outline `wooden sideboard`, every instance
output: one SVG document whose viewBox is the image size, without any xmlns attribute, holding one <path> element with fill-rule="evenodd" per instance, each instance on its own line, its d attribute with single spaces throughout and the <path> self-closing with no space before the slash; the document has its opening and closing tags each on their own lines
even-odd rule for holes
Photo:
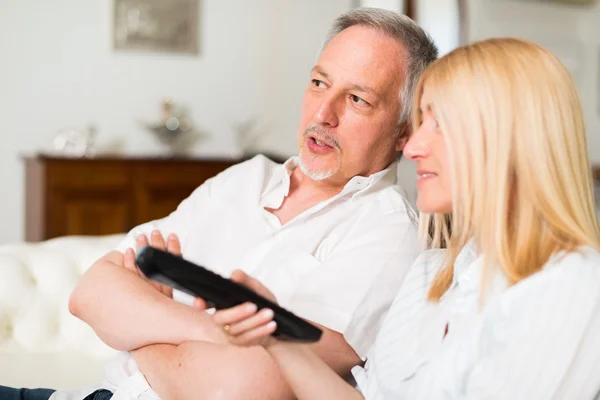
<svg viewBox="0 0 600 400">
<path fill-rule="evenodd" d="M 106 157 L 92 158 L 71 158 L 38 155 L 25 158 L 26 224 L 26 241 L 38 241 L 65 235 L 101 235 L 125 232 L 142 223 L 166 216 L 176 208 L 178 204 L 203 182 L 241 160 L 227 159 L 117 158 Z"/>
</svg>

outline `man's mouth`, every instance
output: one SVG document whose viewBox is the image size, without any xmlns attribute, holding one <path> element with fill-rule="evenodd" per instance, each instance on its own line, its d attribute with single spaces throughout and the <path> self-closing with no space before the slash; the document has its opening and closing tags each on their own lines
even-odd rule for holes
<svg viewBox="0 0 600 400">
<path fill-rule="evenodd" d="M 310 137 L 310 141 L 311 140 L 316 144 L 320 146 L 324 146 L 333 148 L 334 146 L 322 140 L 320 140 L 315 137 Z"/>
<path fill-rule="evenodd" d="M 307 146 L 310 152 L 316 155 L 317 154 L 323 155 L 327 154 L 331 154 L 338 147 L 334 144 L 314 136 L 309 136 L 307 142 Z"/>
</svg>

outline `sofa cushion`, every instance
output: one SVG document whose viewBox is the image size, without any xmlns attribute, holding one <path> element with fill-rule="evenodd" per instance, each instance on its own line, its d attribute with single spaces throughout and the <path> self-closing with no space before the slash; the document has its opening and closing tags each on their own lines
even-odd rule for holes
<svg viewBox="0 0 600 400">
<path fill-rule="evenodd" d="M 0 369 L 2 373 L 0 384 L 22 386 L 76 387 L 96 382 L 102 377 L 102 366 L 115 352 L 99 340 L 91 328 L 68 313 L 68 301 L 70 294 L 84 272 L 100 257 L 116 247 L 124 235 L 112 235 L 99 237 L 64 237 L 37 243 L 24 243 L 0 245 Z"/>
</svg>

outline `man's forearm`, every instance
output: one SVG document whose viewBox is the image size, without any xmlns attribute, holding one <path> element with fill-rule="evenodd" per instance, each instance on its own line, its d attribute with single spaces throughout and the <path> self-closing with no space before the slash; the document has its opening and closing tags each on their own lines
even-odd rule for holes
<svg viewBox="0 0 600 400">
<path fill-rule="evenodd" d="M 271 356 L 261 347 L 246 348 L 203 342 L 187 342 L 177 346 L 155 345 L 142 348 L 132 352 L 139 368 L 146 377 L 152 388 L 164 399 L 226 398 L 231 399 L 279 399 L 295 398 L 292 388 Z M 342 394 L 348 393 L 356 395 L 354 389 L 346 384 L 337 374 L 344 376 L 348 374 L 352 366 L 359 364 L 360 359 L 339 333 L 322 327 L 324 332 L 320 342 L 306 347 L 313 357 L 306 363 L 299 366 L 300 369 L 309 369 L 313 364 L 324 369 L 323 375 L 329 377 L 321 381 L 330 390 L 342 390 Z M 301 384 L 306 382 L 301 371 Z M 331 377 L 337 378 L 330 387 Z M 291 372 L 294 379 L 295 368 Z"/>
<path fill-rule="evenodd" d="M 129 350 L 156 343 L 165 343 L 178 344 L 191 340 L 207 340 L 216 342 L 223 341 L 222 333 L 212 324 L 208 315 L 200 311 L 176 302 L 160 293 L 144 280 L 122 267 L 122 253 L 112 252 L 94 264 L 84 276 L 71 297 L 68 307 L 72 313 L 92 327 L 99 337 L 108 345 L 118 350 Z"/>
<path fill-rule="evenodd" d="M 145 347 L 132 352 L 138 366 L 155 392 L 163 399 L 176 399 L 187 400 L 221 398 L 225 399 L 264 400 L 272 399 L 277 400 L 294 399 L 294 395 L 272 358 L 262 347 L 246 348 L 203 342 L 187 342 L 178 346 L 164 345 L 154 345 Z"/>
</svg>

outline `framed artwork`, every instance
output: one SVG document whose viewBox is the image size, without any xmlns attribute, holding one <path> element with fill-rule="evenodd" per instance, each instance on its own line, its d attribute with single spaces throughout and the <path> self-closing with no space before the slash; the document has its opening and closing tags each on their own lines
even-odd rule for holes
<svg viewBox="0 0 600 400">
<path fill-rule="evenodd" d="M 198 4 L 198 0 L 114 0 L 114 12 L 113 29 L 114 49 L 121 51 L 138 51 L 189 54 L 198 54 Z"/>
</svg>

